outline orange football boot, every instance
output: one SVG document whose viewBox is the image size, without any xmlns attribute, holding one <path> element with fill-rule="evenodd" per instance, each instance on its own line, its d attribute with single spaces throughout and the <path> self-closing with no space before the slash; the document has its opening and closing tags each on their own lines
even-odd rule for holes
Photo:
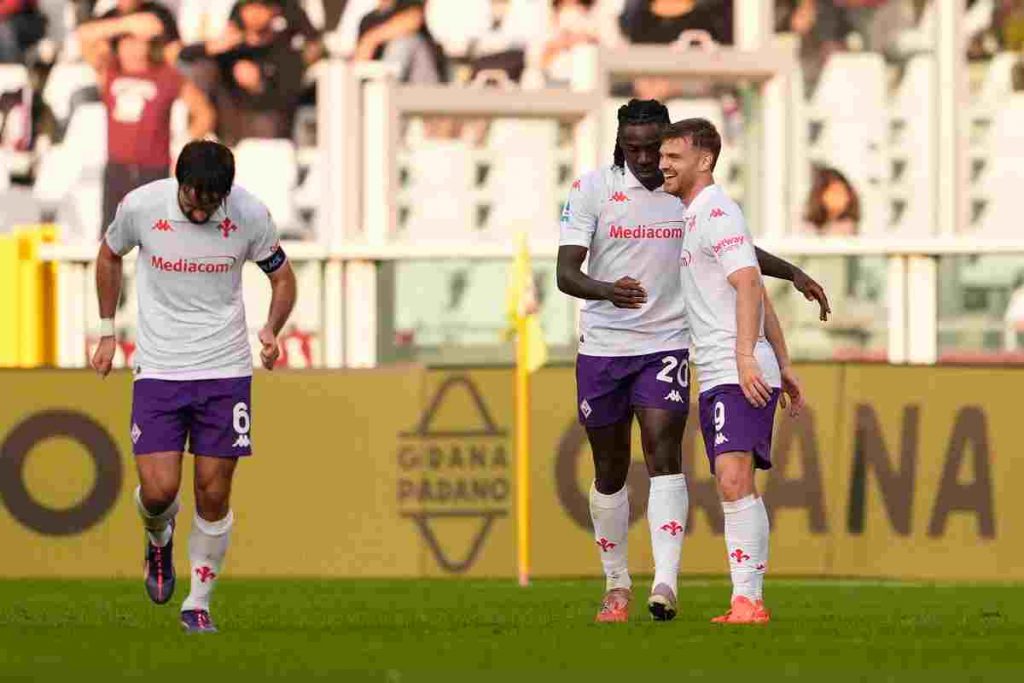
<svg viewBox="0 0 1024 683">
<path fill-rule="evenodd" d="M 744 596 L 737 596 L 732 599 L 730 609 L 723 615 L 712 619 L 712 623 L 733 624 L 764 624 L 770 622 L 770 613 L 764 606 L 763 600 L 759 599 L 755 602 Z"/>
</svg>

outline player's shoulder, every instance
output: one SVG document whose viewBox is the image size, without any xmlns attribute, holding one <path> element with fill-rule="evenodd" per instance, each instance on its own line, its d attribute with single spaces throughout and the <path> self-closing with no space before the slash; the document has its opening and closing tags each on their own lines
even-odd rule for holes
<svg viewBox="0 0 1024 683">
<path fill-rule="evenodd" d="M 705 200 L 701 196 L 696 212 L 699 218 L 706 222 L 718 222 L 736 224 L 744 224 L 744 216 L 741 208 L 723 189 L 716 185 L 710 189 L 711 193 Z"/>
<path fill-rule="evenodd" d="M 572 189 L 588 195 L 602 195 L 617 182 L 621 182 L 622 172 L 614 166 L 603 166 L 591 170 L 585 173 L 575 180 L 572 185 Z"/>
<path fill-rule="evenodd" d="M 145 184 L 127 193 L 122 201 L 122 206 L 124 210 L 135 212 L 150 210 L 161 210 L 177 196 L 177 181 L 172 178 L 165 178 Z"/>
<path fill-rule="evenodd" d="M 269 209 L 264 202 L 251 192 L 236 183 L 227 198 L 227 207 L 229 216 L 236 216 L 240 222 L 249 225 L 257 224 L 262 225 L 267 221 L 270 214 Z"/>
</svg>

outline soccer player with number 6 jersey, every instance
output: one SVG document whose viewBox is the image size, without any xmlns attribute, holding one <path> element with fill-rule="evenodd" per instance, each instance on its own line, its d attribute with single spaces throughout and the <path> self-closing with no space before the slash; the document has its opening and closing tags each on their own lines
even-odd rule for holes
<svg viewBox="0 0 1024 683">
<path fill-rule="evenodd" d="M 618 110 L 619 127 L 613 165 L 589 172 L 574 183 L 563 211 L 557 269 L 558 289 L 584 301 L 577 362 L 578 416 L 586 430 L 593 454 L 595 475 L 589 499 L 596 543 L 606 577 L 606 592 L 596 619 L 601 622 L 628 621 L 632 584 L 627 565 L 627 536 L 631 514 L 626 482 L 631 460 L 631 434 L 634 415 L 639 423 L 650 488 L 646 507 L 656 570 L 647 606 L 654 620 L 670 620 L 675 616 L 677 583 L 689 500 L 682 468 L 682 442 L 689 405 L 689 331 L 678 266 L 684 239 L 684 203 L 666 190 L 658 163 L 662 129 L 670 123 L 667 108 L 655 100 L 632 100 Z M 823 319 L 829 307 L 822 288 L 798 269 L 768 253 L 757 252 L 764 272 L 789 280 L 807 297 L 819 300 Z M 587 273 L 582 272 L 583 261 L 589 258 Z"/>
<path fill-rule="evenodd" d="M 724 514 L 724 532 L 733 587 L 730 610 L 712 621 L 729 624 L 767 623 L 771 618 L 763 599 L 763 581 L 768 562 L 769 521 L 765 507 L 755 488 L 754 469 L 769 469 L 774 415 L 781 394 L 788 395 L 794 417 L 804 403 L 799 381 L 791 369 L 782 330 L 763 285 L 752 237 L 739 206 L 715 183 L 713 173 L 721 148 L 721 139 L 715 127 L 705 119 L 687 119 L 668 126 L 663 132 L 659 165 L 665 180 L 664 189 L 685 202 L 683 250 L 681 258 L 682 286 L 700 387 L 699 416 L 708 460 L 716 481 Z"/>
<path fill-rule="evenodd" d="M 137 247 L 138 332 L 130 432 L 140 483 L 134 497 L 145 528 L 145 587 L 153 603 L 165 604 L 174 593 L 173 534 L 182 470 L 182 457 L 186 447 L 195 457 L 195 512 L 188 544 L 191 589 L 180 611 L 180 622 L 187 632 L 215 632 L 210 613 L 210 597 L 221 573 L 234 518 L 230 505 L 231 486 L 238 458 L 250 455 L 252 359 L 241 289 L 243 263 L 253 260 L 269 277 L 272 294 L 267 321 L 259 332 L 262 365 L 271 370 L 279 355 L 278 336 L 296 301 L 296 282 L 266 205 L 234 183 L 234 158 L 229 148 L 212 141 L 193 141 L 181 150 L 175 177 L 144 185 L 124 197 L 103 240 L 97 260 L 97 284 L 101 322 L 101 338 L 91 364 L 103 376 L 110 372 L 115 346 L 114 314 L 121 284 L 122 256 Z"/>
</svg>

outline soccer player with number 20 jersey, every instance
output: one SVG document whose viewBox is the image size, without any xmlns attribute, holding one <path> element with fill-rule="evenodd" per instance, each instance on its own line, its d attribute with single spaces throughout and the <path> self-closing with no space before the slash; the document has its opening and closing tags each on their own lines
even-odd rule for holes
<svg viewBox="0 0 1024 683">
<path fill-rule="evenodd" d="M 631 460 L 630 447 L 633 417 L 638 419 L 650 486 L 646 509 L 656 570 L 647 606 L 654 620 L 671 620 L 676 612 L 677 581 L 688 508 L 681 447 L 689 404 L 689 362 L 690 334 L 678 265 L 684 241 L 684 203 L 664 186 L 658 164 L 662 130 L 670 123 L 667 108 L 655 100 L 632 100 L 618 111 L 619 127 L 613 165 L 590 172 L 574 182 L 563 212 L 557 270 L 559 290 L 584 300 L 577 362 L 578 416 L 586 430 L 593 454 L 595 475 L 589 498 L 596 543 L 606 577 L 606 592 L 596 620 L 619 623 L 628 619 L 632 585 L 627 562 L 627 536 L 631 512 L 626 482 Z M 796 267 L 759 250 L 757 257 L 766 273 L 789 280 L 806 296 L 818 299 L 824 313 L 828 305 L 821 288 Z M 582 272 L 583 261 L 589 258 L 587 273 Z"/>
</svg>

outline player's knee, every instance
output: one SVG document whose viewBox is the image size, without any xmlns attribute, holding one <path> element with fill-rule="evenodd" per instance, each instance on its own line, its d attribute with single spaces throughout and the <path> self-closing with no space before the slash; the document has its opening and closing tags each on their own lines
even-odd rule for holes
<svg viewBox="0 0 1024 683">
<path fill-rule="evenodd" d="M 197 480 L 195 488 L 196 503 L 201 515 L 208 519 L 220 519 L 226 514 L 230 504 L 230 482 L 212 478 L 204 480 Z"/>
<path fill-rule="evenodd" d="M 752 477 L 745 471 L 738 468 L 729 468 L 717 473 L 716 478 L 721 498 L 725 501 L 733 501 L 738 500 L 752 493 Z"/>
<path fill-rule="evenodd" d="M 595 487 L 599 493 L 606 495 L 610 495 L 619 491 L 625 486 L 628 475 L 628 468 L 624 471 L 604 472 L 599 472 L 595 478 Z"/>
<path fill-rule="evenodd" d="M 178 491 L 177 481 L 154 479 L 149 481 L 140 482 L 140 497 L 145 508 L 154 514 L 158 514 L 169 507 L 177 497 Z"/>
</svg>

